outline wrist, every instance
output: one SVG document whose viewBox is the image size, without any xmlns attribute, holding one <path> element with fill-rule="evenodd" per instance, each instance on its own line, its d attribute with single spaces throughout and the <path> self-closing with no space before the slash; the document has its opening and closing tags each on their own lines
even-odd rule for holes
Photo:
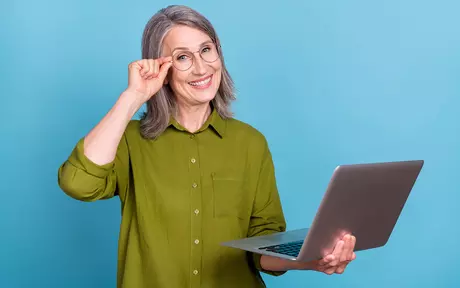
<svg viewBox="0 0 460 288">
<path fill-rule="evenodd" d="M 300 270 L 313 270 L 314 266 L 312 262 L 303 262 L 290 260 L 272 256 L 264 255 L 262 255 L 260 259 L 260 264 L 263 269 L 271 271 L 277 271 Z"/>
<path fill-rule="evenodd" d="M 144 103 L 142 95 L 137 94 L 137 93 L 125 90 L 121 94 L 117 102 L 120 106 L 127 108 L 129 113 L 131 117 L 134 116 L 137 111 L 141 108 Z"/>
<path fill-rule="evenodd" d="M 315 267 L 313 262 L 309 261 L 311 262 L 292 261 L 291 260 L 293 266 L 292 270 L 315 270 L 314 267 Z"/>
</svg>

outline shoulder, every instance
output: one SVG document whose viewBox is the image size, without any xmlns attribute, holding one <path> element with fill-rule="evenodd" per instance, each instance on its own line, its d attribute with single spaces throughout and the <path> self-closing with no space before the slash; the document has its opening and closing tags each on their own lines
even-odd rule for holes
<svg viewBox="0 0 460 288">
<path fill-rule="evenodd" d="M 126 128 L 125 133 L 134 133 L 132 132 L 139 133 L 140 131 L 140 120 L 130 120 Z"/>
<path fill-rule="evenodd" d="M 123 137 L 125 137 L 128 142 L 133 142 L 133 141 L 137 142 L 141 137 L 140 121 L 138 120 L 130 120 L 130 121 L 125 129 Z"/>
<path fill-rule="evenodd" d="M 227 120 L 227 132 L 230 137 L 236 136 L 234 137 L 241 139 L 251 146 L 258 149 L 265 149 L 268 145 L 267 140 L 265 136 L 261 131 L 250 124 L 235 118 L 231 118 Z"/>
</svg>

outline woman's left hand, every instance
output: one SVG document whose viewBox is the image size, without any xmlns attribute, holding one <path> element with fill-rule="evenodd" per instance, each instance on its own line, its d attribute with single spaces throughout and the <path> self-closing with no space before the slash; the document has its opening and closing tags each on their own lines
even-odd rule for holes
<svg viewBox="0 0 460 288">
<path fill-rule="evenodd" d="M 356 238 L 353 236 L 348 234 L 343 237 L 343 240 L 338 241 L 332 253 L 326 256 L 322 259 L 309 262 L 305 263 L 305 267 L 301 267 L 300 269 L 311 270 L 322 272 L 329 275 L 336 273 L 337 274 L 342 274 L 345 270 L 348 264 L 356 258 L 356 254 L 354 253 L 354 249 L 356 242 Z"/>
<path fill-rule="evenodd" d="M 356 240 L 354 236 L 347 234 L 341 240 L 337 242 L 332 253 L 324 257 L 323 259 L 306 262 L 288 260 L 272 256 L 262 255 L 260 261 L 261 267 L 266 270 L 273 271 L 302 270 L 310 270 L 322 272 L 329 275 L 336 273 L 337 274 L 342 274 L 345 270 L 348 264 L 356 258 L 354 251 Z"/>
</svg>

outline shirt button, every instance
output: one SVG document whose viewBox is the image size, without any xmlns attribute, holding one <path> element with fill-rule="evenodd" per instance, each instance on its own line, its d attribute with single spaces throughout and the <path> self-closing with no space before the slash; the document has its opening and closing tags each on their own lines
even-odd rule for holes
<svg viewBox="0 0 460 288">
<path fill-rule="evenodd" d="M 199 210 L 197 209 L 193 212 L 197 215 L 199 214 Z"/>
<path fill-rule="evenodd" d="M 191 158 L 191 163 L 195 163 L 196 161 L 196 159 L 195 158 Z"/>
<path fill-rule="evenodd" d="M 195 184 L 194 182 L 192 185 L 193 188 L 196 188 L 197 186 L 196 182 Z"/>
<path fill-rule="evenodd" d="M 199 244 L 200 241 L 197 239 L 193 242 L 196 244 Z"/>
<path fill-rule="evenodd" d="M 193 273 L 195 275 L 199 274 L 198 273 L 198 270 L 194 270 Z"/>
<path fill-rule="evenodd" d="M 190 135 L 190 139 L 194 139 L 195 135 L 191 134 L 193 135 Z"/>
</svg>

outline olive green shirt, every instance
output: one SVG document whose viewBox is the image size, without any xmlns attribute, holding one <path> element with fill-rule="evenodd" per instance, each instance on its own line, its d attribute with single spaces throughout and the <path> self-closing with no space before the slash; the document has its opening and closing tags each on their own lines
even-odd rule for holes
<svg viewBox="0 0 460 288">
<path fill-rule="evenodd" d="M 220 245 L 223 241 L 285 231 L 286 225 L 277 189 L 273 163 L 266 139 L 257 129 L 236 119 L 223 119 L 214 110 L 207 121 L 197 133 L 189 133 L 172 118 L 167 129 L 155 140 L 144 139 L 140 133 L 140 121 L 131 120 L 119 144 L 115 160 L 105 165 L 97 165 L 84 156 L 83 138 L 79 141 L 67 160 L 59 167 L 58 182 L 62 190 L 73 198 L 88 202 L 118 196 L 121 201 L 121 221 L 118 254 L 117 287 L 132 288 L 233 287 L 265 287 L 260 271 L 277 276 L 285 272 L 264 271 L 260 265 L 260 255 Z"/>
</svg>

